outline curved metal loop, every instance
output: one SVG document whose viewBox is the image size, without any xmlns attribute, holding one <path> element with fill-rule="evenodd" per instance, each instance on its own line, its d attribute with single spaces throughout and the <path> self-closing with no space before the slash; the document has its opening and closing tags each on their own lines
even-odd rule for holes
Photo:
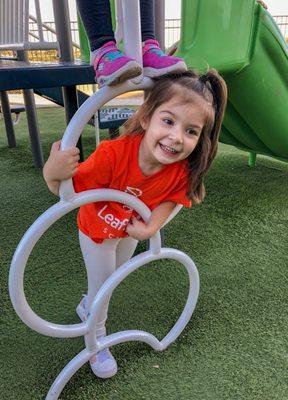
<svg viewBox="0 0 288 400">
<path fill-rule="evenodd" d="M 110 200 L 123 203 L 136 210 L 146 222 L 150 217 L 151 212 L 148 207 L 141 201 L 133 196 L 123 192 L 110 189 L 96 189 L 76 194 L 72 202 L 65 202 L 61 201 L 48 209 L 36 220 L 26 232 L 17 247 L 12 260 L 9 275 L 9 290 L 12 303 L 16 312 L 23 322 L 32 329 L 44 335 L 56 337 L 74 337 L 83 335 L 87 333 L 87 327 L 85 323 L 65 326 L 51 323 L 40 318 L 30 307 L 27 302 L 24 291 L 24 272 L 29 257 L 35 245 L 47 229 L 55 222 L 64 215 L 76 208 L 88 203 L 106 200 Z M 159 254 L 161 247 L 160 233 L 158 231 L 150 240 L 150 249 L 152 253 Z"/>
<path fill-rule="evenodd" d="M 97 317 L 105 301 L 113 292 L 118 285 L 131 273 L 142 266 L 161 259 L 172 259 L 179 262 L 184 265 L 188 273 L 190 286 L 188 298 L 185 306 L 178 320 L 170 331 L 160 343 L 156 350 L 164 350 L 173 341 L 178 337 L 190 319 L 195 308 L 199 292 L 199 277 L 197 269 L 192 259 L 184 253 L 178 250 L 169 248 L 161 248 L 161 252 L 158 254 L 153 254 L 150 250 L 135 256 L 121 266 L 107 279 L 98 292 L 94 299 L 89 312 L 91 312 L 87 321 L 89 334 L 86 337 L 86 346 L 92 349 L 97 347 L 96 335 Z M 156 341 L 157 339 L 153 336 Z"/>
<path fill-rule="evenodd" d="M 150 89 L 154 84 L 152 80 L 146 77 L 145 77 L 141 83 L 136 84 L 131 81 L 127 81 L 118 86 L 105 86 L 98 91 L 85 101 L 77 111 L 69 123 L 64 134 L 61 144 L 61 149 L 64 150 L 76 146 L 78 140 L 85 126 L 99 108 L 105 104 L 110 100 L 121 94 L 132 91 L 139 90 Z M 75 195 L 75 193 L 71 179 L 61 182 L 59 190 L 60 199 L 63 201 L 72 201 Z"/>
<path fill-rule="evenodd" d="M 52 385 L 45 400 L 56 400 L 69 380 L 82 366 L 85 362 L 99 351 L 127 341 L 140 341 L 149 345 L 156 351 L 163 351 L 179 336 L 191 318 L 197 302 L 199 291 L 199 277 L 197 269 L 192 259 L 184 253 L 174 249 L 162 248 L 160 254 L 152 256 L 151 252 L 146 252 L 134 257 L 116 270 L 106 281 L 97 294 L 92 304 L 90 311 L 90 315 L 87 321 L 89 327 L 89 331 L 85 338 L 86 348 L 73 358 L 59 374 Z M 162 258 L 176 260 L 186 267 L 189 277 L 189 292 L 186 304 L 180 316 L 173 327 L 160 342 L 153 334 L 140 330 L 131 330 L 123 331 L 111 334 L 97 341 L 95 329 L 97 319 L 96 317 L 102 306 L 103 302 L 126 277 L 140 267 L 150 262 L 161 259 Z"/>
</svg>

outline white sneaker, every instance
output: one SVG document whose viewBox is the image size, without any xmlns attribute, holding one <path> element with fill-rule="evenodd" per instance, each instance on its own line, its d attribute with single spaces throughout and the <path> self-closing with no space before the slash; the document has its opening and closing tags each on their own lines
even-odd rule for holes
<svg viewBox="0 0 288 400">
<path fill-rule="evenodd" d="M 104 379 L 106 379 L 116 375 L 117 371 L 117 363 L 115 359 L 108 348 L 106 348 L 98 353 L 90 359 L 90 365 L 93 372 L 97 377 Z"/>
</svg>

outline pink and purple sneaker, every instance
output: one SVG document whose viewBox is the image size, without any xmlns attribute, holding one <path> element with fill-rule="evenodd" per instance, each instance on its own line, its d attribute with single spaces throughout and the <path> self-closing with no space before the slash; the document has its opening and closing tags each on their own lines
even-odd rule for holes
<svg viewBox="0 0 288 400">
<path fill-rule="evenodd" d="M 96 75 L 96 80 L 99 86 L 110 85 L 115 85 L 122 82 L 135 77 L 141 74 L 142 72 L 140 65 L 134 60 L 125 56 L 125 55 L 118 50 L 114 41 L 110 41 L 101 47 L 96 53 L 95 57 L 92 61 Z"/>
<path fill-rule="evenodd" d="M 143 61 L 143 70 L 144 76 L 151 77 L 151 78 L 156 77 L 172 72 L 183 72 L 187 70 L 187 67 L 183 59 L 172 56 L 166 55 L 161 49 L 157 40 L 151 39 L 147 39 L 142 49 Z"/>
</svg>

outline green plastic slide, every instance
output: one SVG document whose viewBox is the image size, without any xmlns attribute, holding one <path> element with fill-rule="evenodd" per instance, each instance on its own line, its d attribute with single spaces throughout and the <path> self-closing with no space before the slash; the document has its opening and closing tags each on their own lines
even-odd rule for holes
<svg viewBox="0 0 288 400">
<path fill-rule="evenodd" d="M 182 0 L 181 38 L 176 55 L 184 58 L 188 66 L 203 72 L 209 67 L 214 67 L 223 75 L 227 83 L 229 94 L 228 105 L 221 134 L 221 141 L 247 151 L 267 155 L 288 162 L 288 47 L 282 35 L 270 14 L 254 0 Z"/>
</svg>

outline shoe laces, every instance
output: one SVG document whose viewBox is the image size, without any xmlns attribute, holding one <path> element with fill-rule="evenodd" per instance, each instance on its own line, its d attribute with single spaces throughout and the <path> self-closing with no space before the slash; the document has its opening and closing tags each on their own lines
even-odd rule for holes
<svg viewBox="0 0 288 400">
<path fill-rule="evenodd" d="M 115 55 L 119 54 L 118 57 L 116 57 L 113 59 L 120 57 L 122 56 L 121 52 L 118 50 L 114 42 L 111 41 L 111 42 L 106 43 L 99 51 L 96 56 L 94 62 L 94 68 L 97 69 L 100 62 L 103 58 L 103 57 L 108 55 L 111 54 L 115 54 Z"/>
<path fill-rule="evenodd" d="M 143 49 L 143 55 L 148 52 L 151 53 L 157 54 L 159 56 L 165 56 L 165 55 L 164 51 L 160 48 L 159 44 L 156 40 L 152 40 L 152 39 L 146 41 L 144 46 Z"/>
<path fill-rule="evenodd" d="M 114 50 L 116 51 L 111 50 L 111 51 L 107 53 L 102 57 L 101 61 L 106 60 L 104 61 L 112 62 L 117 59 L 123 57 L 123 54 L 118 50 Z"/>
<path fill-rule="evenodd" d="M 106 360 L 111 359 L 111 354 L 108 348 L 101 350 L 96 356 L 98 361 L 101 363 L 105 362 Z"/>
</svg>

